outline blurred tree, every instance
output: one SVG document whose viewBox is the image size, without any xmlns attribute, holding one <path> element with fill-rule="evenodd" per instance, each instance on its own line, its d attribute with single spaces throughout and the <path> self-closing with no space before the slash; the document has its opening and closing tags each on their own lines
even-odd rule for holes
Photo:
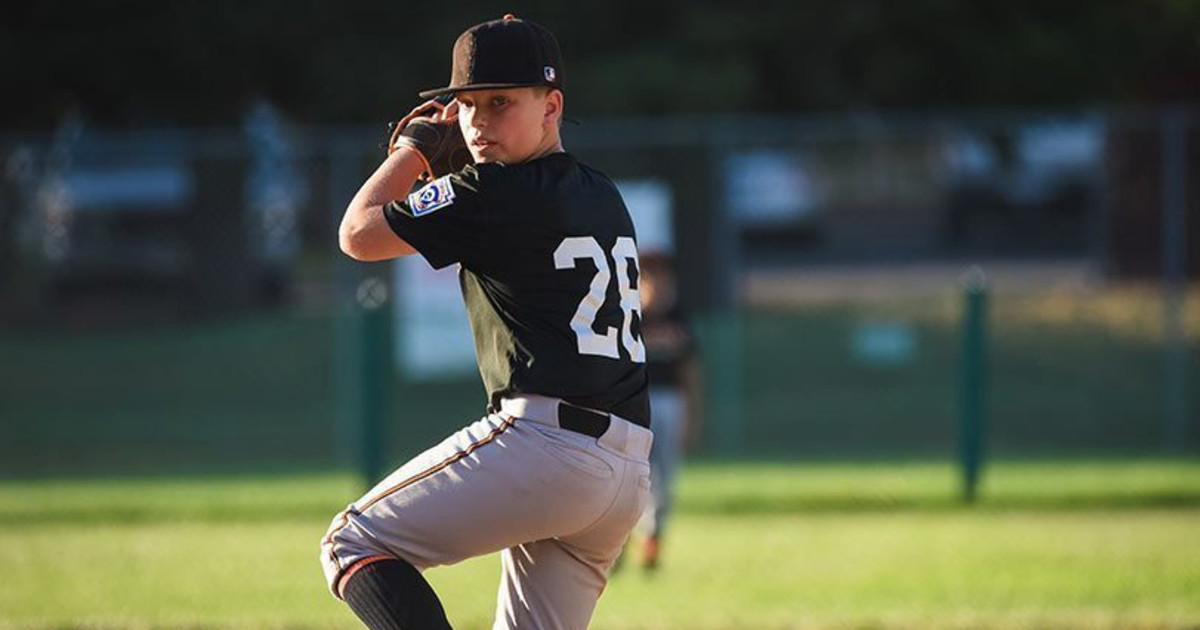
<svg viewBox="0 0 1200 630">
<path fill-rule="evenodd" d="M 545 24 L 560 35 L 567 63 L 569 106 L 575 115 L 793 111 L 814 109 L 1057 106 L 1098 103 L 1137 104 L 1200 99 L 1200 3 L 1189 0 L 1084 0 L 969 3 L 946 0 L 742 3 L 610 0 L 605 2 L 516 0 L 507 9 Z M 235 124 L 248 100 L 264 94 L 302 122 L 377 121 L 409 109 L 419 88 L 442 84 L 448 79 L 450 42 L 465 26 L 497 16 L 493 5 L 482 0 L 460 0 L 450 12 L 379 0 L 350 0 L 338 3 L 298 0 L 152 2 L 148 0 L 46 0 L 11 5 L 0 27 L 0 71 L 9 97 L 0 103 L 0 128 L 47 129 L 72 103 L 82 105 L 91 121 L 108 126 L 156 124 Z"/>
</svg>

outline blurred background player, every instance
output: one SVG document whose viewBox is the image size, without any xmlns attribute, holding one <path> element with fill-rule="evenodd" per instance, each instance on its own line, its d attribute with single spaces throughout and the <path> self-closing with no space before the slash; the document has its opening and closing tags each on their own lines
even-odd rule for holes
<svg viewBox="0 0 1200 630">
<path fill-rule="evenodd" d="M 643 514 L 635 531 L 635 544 L 639 545 L 637 560 L 645 570 L 655 570 L 659 565 L 663 537 L 673 501 L 675 476 L 680 464 L 685 446 L 698 432 L 701 395 L 695 340 L 679 305 L 676 280 L 671 257 L 665 253 L 652 252 L 642 255 L 640 283 L 642 310 L 641 330 L 647 353 L 647 366 L 651 380 L 650 398 L 655 430 L 655 439 L 650 456 L 652 487 L 652 500 Z"/>
</svg>

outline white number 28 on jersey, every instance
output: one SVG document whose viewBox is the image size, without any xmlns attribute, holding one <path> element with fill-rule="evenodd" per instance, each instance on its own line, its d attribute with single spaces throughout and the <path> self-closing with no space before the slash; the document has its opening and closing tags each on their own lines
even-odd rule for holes
<svg viewBox="0 0 1200 630">
<path fill-rule="evenodd" d="M 617 328 L 609 326 L 603 335 L 594 330 L 595 319 L 604 302 L 612 275 L 605 252 L 594 237 L 567 237 L 554 252 L 555 269 L 574 269 L 578 259 L 590 259 L 596 267 L 596 273 L 591 282 L 589 291 L 580 303 L 570 323 L 570 327 L 576 333 L 579 353 L 619 359 Z M 640 363 L 645 363 L 645 349 L 642 341 L 632 334 L 633 312 L 641 313 L 638 289 L 633 285 L 629 271 L 630 262 L 638 270 L 636 245 L 631 237 L 619 237 L 611 251 L 612 258 L 615 263 L 620 303 L 623 313 L 623 322 L 620 333 L 621 341 L 633 361 Z"/>
</svg>

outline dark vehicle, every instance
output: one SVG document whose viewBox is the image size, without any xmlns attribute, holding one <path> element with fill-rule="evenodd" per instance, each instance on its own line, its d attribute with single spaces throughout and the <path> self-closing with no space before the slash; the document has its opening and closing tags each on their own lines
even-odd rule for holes
<svg viewBox="0 0 1200 630">
<path fill-rule="evenodd" d="M 293 264 L 299 249 L 298 217 L 304 192 L 283 150 L 270 144 L 248 126 L 249 144 L 240 134 L 231 134 L 223 147 L 215 148 L 214 138 L 166 131 L 132 134 L 60 133 L 48 156 L 21 226 L 24 264 L 37 278 L 38 301 L 51 312 L 81 311 L 76 318 L 99 316 L 116 308 L 125 318 L 130 310 L 159 314 L 156 319 L 276 305 L 286 298 Z"/>
<path fill-rule="evenodd" d="M 943 240 L 947 250 L 987 254 L 1035 254 L 1066 255 L 1083 253 L 1087 247 L 1088 223 L 1101 173 L 1103 150 L 1103 125 L 1089 120 L 1055 120 L 1017 128 L 985 132 L 963 130 L 952 135 L 947 152 L 948 174 Z"/>
</svg>

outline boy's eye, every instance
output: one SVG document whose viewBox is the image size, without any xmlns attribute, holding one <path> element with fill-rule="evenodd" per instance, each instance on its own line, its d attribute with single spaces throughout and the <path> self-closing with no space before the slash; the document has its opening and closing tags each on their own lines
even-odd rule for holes
<svg viewBox="0 0 1200 630">
<path fill-rule="evenodd" d="M 507 104 L 508 100 L 506 97 L 495 97 L 493 100 L 493 105 L 498 107 Z"/>
</svg>

